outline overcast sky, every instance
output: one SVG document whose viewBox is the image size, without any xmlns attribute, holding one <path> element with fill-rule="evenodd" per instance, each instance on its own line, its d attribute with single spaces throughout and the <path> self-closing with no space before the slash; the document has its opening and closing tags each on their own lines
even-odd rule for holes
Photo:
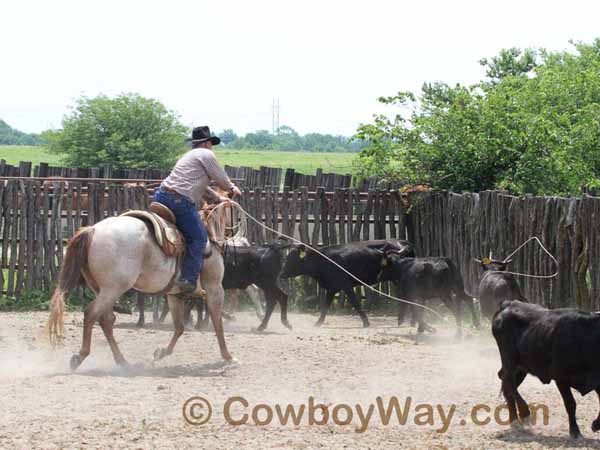
<svg viewBox="0 0 600 450">
<path fill-rule="evenodd" d="M 0 118 L 22 131 L 35 132 L 58 126 L 77 96 L 134 92 L 157 99 L 179 114 L 186 125 L 209 124 L 213 130 L 232 128 L 239 132 L 271 128 L 271 104 L 274 97 L 280 98 L 280 122 L 304 133 L 312 131 L 351 135 L 360 122 L 369 122 L 374 112 L 385 112 L 375 98 L 402 90 L 418 90 L 424 81 L 473 83 L 483 76 L 478 59 L 496 54 L 501 48 L 536 46 L 556 50 L 569 48 L 569 38 L 589 42 L 600 35 L 600 2 L 592 1 L 438 1 L 322 0 L 284 1 L 241 0 L 149 1 L 112 0 L 94 1 L 55 1 L 5 0 L 0 5 Z"/>
</svg>

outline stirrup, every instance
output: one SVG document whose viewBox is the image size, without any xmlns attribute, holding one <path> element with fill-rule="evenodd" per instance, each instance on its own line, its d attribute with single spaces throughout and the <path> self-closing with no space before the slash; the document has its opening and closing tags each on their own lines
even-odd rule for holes
<svg viewBox="0 0 600 450">
<path fill-rule="evenodd" d="M 196 289 L 190 292 L 182 292 L 175 294 L 176 296 L 184 298 L 196 298 L 205 299 L 207 294 L 206 295 L 206 291 L 202 288 L 199 278 L 196 284 Z"/>
</svg>

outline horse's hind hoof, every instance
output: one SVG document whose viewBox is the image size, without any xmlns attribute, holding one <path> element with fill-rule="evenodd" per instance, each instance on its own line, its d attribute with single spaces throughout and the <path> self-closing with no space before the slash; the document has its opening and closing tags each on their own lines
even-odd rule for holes
<svg viewBox="0 0 600 450">
<path fill-rule="evenodd" d="M 292 329 L 293 331 L 293 328 L 291 324 L 287 322 L 284 322 L 283 324 L 287 329 L 291 331 Z"/>
<path fill-rule="evenodd" d="M 73 373 L 77 368 L 78 368 L 81 363 L 81 357 L 77 354 L 73 354 L 70 360 L 70 368 Z"/>
</svg>

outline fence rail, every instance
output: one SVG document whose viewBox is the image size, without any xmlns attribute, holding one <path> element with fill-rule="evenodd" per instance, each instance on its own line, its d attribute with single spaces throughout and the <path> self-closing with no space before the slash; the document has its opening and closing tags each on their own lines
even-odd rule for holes
<svg viewBox="0 0 600 450">
<path fill-rule="evenodd" d="M 336 188 L 349 188 L 354 185 L 363 192 L 376 188 L 389 189 L 398 189 L 404 182 L 384 183 L 376 177 L 355 180 L 351 174 L 325 173 L 322 168 L 317 169 L 315 175 L 310 175 L 299 173 L 290 168 L 286 169 L 263 166 L 257 169 L 250 167 L 238 167 L 226 165 L 224 171 L 243 188 L 259 188 L 287 187 L 293 189 L 304 187 L 314 190 L 318 187 L 323 187 L 328 190 L 332 190 Z M 109 166 L 92 168 L 82 168 L 51 166 L 45 162 L 35 166 L 29 161 L 22 161 L 16 165 L 7 164 L 5 160 L 0 159 L 0 178 L 22 177 L 35 178 L 65 178 L 81 180 L 111 179 L 114 183 L 117 178 L 120 182 L 147 181 L 163 180 L 168 174 L 170 170 L 158 169 L 144 169 L 130 168 L 116 169 Z"/>
<path fill-rule="evenodd" d="M 414 243 L 418 256 L 446 255 L 455 261 L 464 277 L 466 290 L 475 295 L 480 269 L 472 260 L 492 253 L 498 257 L 504 257 L 531 236 L 537 235 L 559 262 L 559 276 L 551 280 L 520 279 L 525 294 L 531 301 L 553 307 L 570 305 L 595 310 L 600 308 L 600 198 L 587 196 L 579 198 L 537 197 L 513 197 L 501 192 L 462 193 L 441 192 L 401 194 L 397 191 L 373 190 L 363 193 L 356 189 L 335 189 L 329 192 L 324 187 L 292 189 L 258 188 L 245 190 L 240 202 L 246 210 L 272 228 L 313 245 L 328 245 L 368 239 L 407 238 Z M 0 282 L 5 294 L 17 297 L 29 289 L 49 289 L 56 278 L 67 240 L 80 226 L 89 225 L 129 209 L 147 208 L 150 199 L 149 190 L 141 186 L 127 186 L 96 182 L 89 183 L 12 179 L 0 184 L 0 217 L 1 261 Z M 510 267 L 514 271 L 550 275 L 554 269 L 548 256 L 531 244 L 516 256 Z M 267 242 L 277 237 L 250 221 L 247 235 L 253 243 Z M 302 290 L 304 294 L 317 291 L 314 282 L 305 279 Z M 381 300 L 365 291 L 368 307 Z"/>
</svg>

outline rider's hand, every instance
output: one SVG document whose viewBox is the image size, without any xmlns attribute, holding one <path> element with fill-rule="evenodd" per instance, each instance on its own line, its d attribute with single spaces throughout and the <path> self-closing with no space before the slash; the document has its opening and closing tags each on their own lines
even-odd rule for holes
<svg viewBox="0 0 600 450">
<path fill-rule="evenodd" d="M 240 190 L 237 186 L 234 185 L 230 193 L 230 194 L 232 198 L 236 196 L 241 196 L 242 194 Z"/>
</svg>

